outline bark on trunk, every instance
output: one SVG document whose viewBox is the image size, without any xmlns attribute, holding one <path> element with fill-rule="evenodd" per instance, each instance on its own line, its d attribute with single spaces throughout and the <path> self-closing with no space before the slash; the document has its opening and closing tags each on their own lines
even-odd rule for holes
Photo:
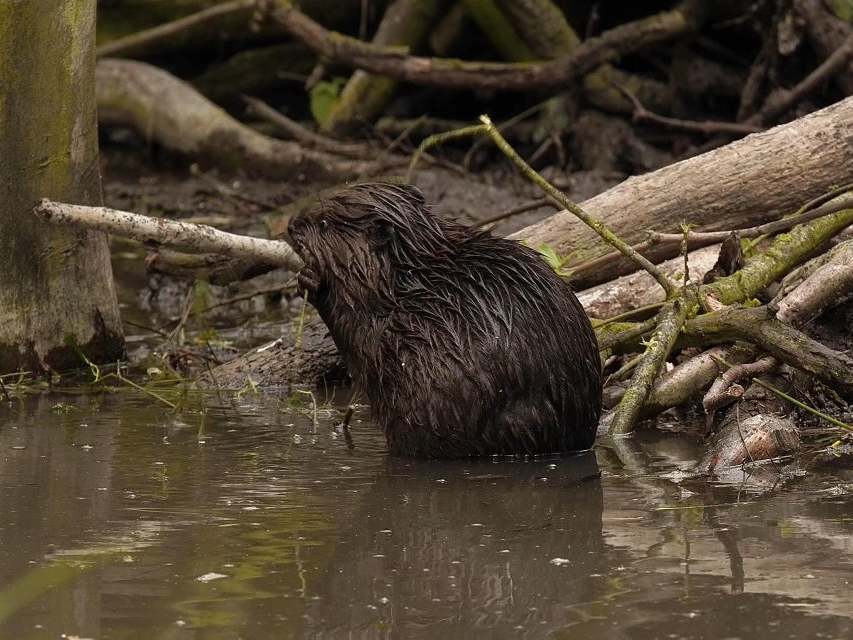
<svg viewBox="0 0 853 640">
<path fill-rule="evenodd" d="M 43 196 L 78 203 L 101 204 L 96 123 L 94 76 L 95 0 L 57 2 L 46 0 L 6 0 L 0 4 L 0 76 L 4 84 L 0 96 L 0 299 L 0 373 L 22 369 L 38 372 L 82 365 L 80 351 L 93 361 L 108 361 L 122 356 L 124 344 L 105 233 L 44 225 L 30 213 L 33 207 Z"/>
<path fill-rule="evenodd" d="M 682 221 L 709 231 L 741 228 L 779 218 L 811 199 L 849 181 L 853 157 L 853 98 L 848 98 L 813 114 L 762 133 L 752 135 L 721 148 L 641 176 L 636 176 L 581 204 L 585 210 L 598 218 L 629 243 L 643 241 L 647 229 L 677 232 Z M 611 248 L 599 241 L 596 234 L 568 212 L 563 211 L 510 236 L 534 246 L 547 243 L 562 256 L 574 252 L 570 266 L 608 253 Z M 624 261 L 615 261 L 601 270 L 599 281 L 606 281 L 624 272 Z"/>
</svg>

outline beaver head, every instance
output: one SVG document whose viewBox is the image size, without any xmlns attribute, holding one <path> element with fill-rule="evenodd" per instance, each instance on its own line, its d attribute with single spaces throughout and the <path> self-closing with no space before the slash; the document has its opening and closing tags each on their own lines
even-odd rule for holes
<svg viewBox="0 0 853 640">
<path fill-rule="evenodd" d="M 597 345 L 589 322 L 572 291 L 535 252 L 518 243 L 435 216 L 416 187 L 371 182 L 350 187 L 321 202 L 291 222 L 289 232 L 295 248 L 306 262 L 299 281 L 327 324 L 357 386 L 366 393 L 376 417 L 385 430 L 392 453 L 430 457 L 457 457 L 473 455 L 553 453 L 590 447 L 600 411 L 601 380 Z"/>
<path fill-rule="evenodd" d="M 393 293 L 393 273 L 411 263 L 421 262 L 419 256 L 437 257 L 451 249 L 451 225 L 430 214 L 420 191 L 411 186 L 382 183 L 358 184 L 342 191 L 330 198 L 322 200 L 291 221 L 288 230 L 295 247 L 306 263 L 301 279 L 313 303 L 316 295 L 336 294 L 348 309 L 376 312 L 376 303 Z"/>
</svg>

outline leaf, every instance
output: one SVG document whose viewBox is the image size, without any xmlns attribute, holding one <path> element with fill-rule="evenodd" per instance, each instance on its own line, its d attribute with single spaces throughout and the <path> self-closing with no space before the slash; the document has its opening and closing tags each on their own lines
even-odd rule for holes
<svg viewBox="0 0 853 640">
<path fill-rule="evenodd" d="M 317 83 L 310 91 L 310 108 L 314 118 L 317 123 L 322 125 L 328 118 L 330 114 L 338 102 L 341 89 L 346 81 L 344 78 L 336 77 L 329 81 L 322 81 Z"/>
<path fill-rule="evenodd" d="M 839 18 L 849 23 L 853 23 L 853 0 L 829 0 L 828 4 L 833 13 Z"/>
<path fill-rule="evenodd" d="M 542 244 L 536 250 L 541 254 L 548 265 L 555 271 L 561 267 L 561 261 L 557 253 L 550 245 Z"/>
<path fill-rule="evenodd" d="M 567 277 L 571 274 L 572 269 L 565 269 L 564 266 L 571 258 L 571 254 L 560 257 L 550 245 L 543 243 L 536 248 L 545 261 L 558 276 Z"/>
</svg>

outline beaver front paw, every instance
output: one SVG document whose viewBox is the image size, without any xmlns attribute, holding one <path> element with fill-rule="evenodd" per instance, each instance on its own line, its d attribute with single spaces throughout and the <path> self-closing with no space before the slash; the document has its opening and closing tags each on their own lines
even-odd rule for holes
<svg viewBox="0 0 853 640">
<path fill-rule="evenodd" d="M 310 302 L 320 287 L 320 279 L 316 272 L 311 268 L 306 266 L 297 275 L 297 292 Z"/>
</svg>

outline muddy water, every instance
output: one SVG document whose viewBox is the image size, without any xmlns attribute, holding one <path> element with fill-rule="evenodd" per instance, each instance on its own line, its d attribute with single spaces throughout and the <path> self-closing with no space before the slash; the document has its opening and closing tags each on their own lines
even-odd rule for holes
<svg viewBox="0 0 853 640">
<path fill-rule="evenodd" d="M 697 452 L 681 435 L 601 443 L 592 455 L 528 462 L 415 463 L 386 459 L 382 438 L 363 413 L 352 423 L 353 450 L 334 428 L 340 414 L 304 405 L 298 412 L 276 397 L 209 398 L 177 413 L 151 399 L 125 394 L 38 396 L 0 406 L 0 638 L 250 638 L 853 638 L 853 504 L 851 475 L 779 475 L 772 469 L 708 484 L 684 474 Z"/>
</svg>

